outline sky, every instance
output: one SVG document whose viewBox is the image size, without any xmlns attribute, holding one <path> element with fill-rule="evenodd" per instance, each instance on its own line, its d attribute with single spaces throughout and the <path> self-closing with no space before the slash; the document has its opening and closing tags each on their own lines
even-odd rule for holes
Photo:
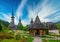
<svg viewBox="0 0 60 42">
<path fill-rule="evenodd" d="M 30 23 L 31 19 L 32 18 L 33 18 L 33 22 L 34 21 L 37 15 L 38 15 L 42 23 L 43 22 L 56 22 L 60 21 L 60 0 L 0 0 L 0 19 L 7 21 L 10 23 L 11 21 L 12 7 L 14 11 L 14 13 L 15 21 L 14 21 L 16 25 L 17 25 L 19 21 L 19 16 L 21 19 L 21 21 L 24 26 Z"/>
</svg>

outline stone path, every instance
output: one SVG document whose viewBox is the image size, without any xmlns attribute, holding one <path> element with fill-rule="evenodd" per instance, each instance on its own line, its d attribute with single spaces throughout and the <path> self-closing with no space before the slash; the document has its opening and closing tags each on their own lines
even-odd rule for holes
<svg viewBox="0 0 60 42">
<path fill-rule="evenodd" d="M 42 39 L 39 37 L 35 37 L 33 41 L 34 42 L 42 42 Z"/>
</svg>

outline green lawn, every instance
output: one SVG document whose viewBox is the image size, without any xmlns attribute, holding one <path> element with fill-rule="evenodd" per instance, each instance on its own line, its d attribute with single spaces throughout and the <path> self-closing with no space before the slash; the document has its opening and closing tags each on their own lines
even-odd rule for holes
<svg viewBox="0 0 60 42">
<path fill-rule="evenodd" d="M 46 40 L 46 38 L 50 39 L 49 38 L 55 39 L 53 38 L 58 36 L 59 38 L 60 36 L 60 35 L 55 35 L 57 34 L 53 35 L 47 35 L 40 38 L 42 38 L 42 42 L 60 42 L 60 40 Z"/>
<path fill-rule="evenodd" d="M 26 41 L 28 42 L 32 42 L 33 40 L 33 38 L 30 38 Z"/>
<path fill-rule="evenodd" d="M 49 42 L 60 42 L 60 40 L 49 40 Z"/>
<path fill-rule="evenodd" d="M 17 39 L 5 39 L 0 41 L 1 42 L 32 42 L 33 40 L 33 38 L 27 38 L 29 39 L 24 40 L 26 39 L 15 40 Z"/>
<path fill-rule="evenodd" d="M 48 40 L 42 39 L 42 42 L 60 42 L 60 40 Z"/>
<path fill-rule="evenodd" d="M 19 40 L 11 39 L 3 39 L 5 40 L 1 40 L 0 42 L 21 42 L 23 40 Z"/>
</svg>

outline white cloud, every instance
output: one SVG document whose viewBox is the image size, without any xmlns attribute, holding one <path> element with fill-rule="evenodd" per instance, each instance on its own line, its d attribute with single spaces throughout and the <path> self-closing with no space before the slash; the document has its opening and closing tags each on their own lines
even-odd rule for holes
<svg viewBox="0 0 60 42">
<path fill-rule="evenodd" d="M 8 21 L 10 24 L 11 20 L 11 14 L 10 13 L 6 14 L 2 12 L 0 13 L 3 17 L 2 18 L 1 16 L 2 20 Z M 16 25 L 18 22 L 17 18 L 13 19 L 16 21 L 14 21 Z M 8 16 L 8 14 L 9 14 L 9 15 Z"/>
<path fill-rule="evenodd" d="M 22 15 L 22 10 L 27 1 L 28 0 L 22 0 L 21 4 L 19 5 L 17 10 L 16 13 L 18 20 L 20 15 L 21 17 Z"/>
<path fill-rule="evenodd" d="M 33 18 L 35 20 L 37 14 L 38 14 L 40 19 L 42 20 L 40 21 L 48 21 L 48 19 L 44 19 L 44 16 L 45 18 L 48 14 L 52 9 L 53 8 L 50 9 L 46 6 L 45 6 L 48 0 L 45 0 L 40 6 L 40 2 L 34 10 L 33 11 L 30 7 L 28 8 L 29 12 L 28 18 L 31 18 L 29 19 Z M 47 10 L 47 8 L 48 8 L 48 9 Z"/>
<path fill-rule="evenodd" d="M 17 10 L 16 13 L 15 24 L 18 24 L 19 20 L 19 17 L 22 17 L 22 10 L 27 1 L 28 0 L 22 0 L 21 4 L 19 5 Z M 23 24 L 25 24 L 24 22 Z"/>
<path fill-rule="evenodd" d="M 28 0 L 22 0 L 21 4 L 19 5 L 17 11 L 16 12 L 15 21 L 14 21 L 16 25 L 18 24 L 19 20 L 18 21 L 20 15 L 22 18 L 22 10 L 27 1 Z M 3 15 L 2 19 L 4 16 L 4 20 L 9 21 L 7 22 L 11 22 L 11 15 L 8 15 L 2 12 L 1 14 Z M 27 24 L 26 20 L 22 20 L 22 22 L 25 26 Z"/>
<path fill-rule="evenodd" d="M 44 17 L 46 17 L 53 14 L 54 13 L 60 10 L 60 9 L 55 10 L 52 6 L 51 8 L 51 3 L 47 5 L 48 0 L 44 0 L 44 3 L 43 1 L 41 5 L 40 2 L 33 11 L 32 9 L 28 4 L 27 8 L 28 6 L 28 15 L 29 21 L 28 19 L 22 20 L 22 23 L 24 26 L 30 23 L 31 18 L 33 18 L 33 20 L 35 20 L 37 13 L 39 17 L 42 22 L 44 22 L 53 21 L 50 19 Z M 15 20 L 15 24 L 18 24 L 19 20 L 18 21 L 20 15 L 22 18 L 22 10 L 27 1 L 28 0 L 22 0 L 21 4 L 19 5 L 17 10 L 16 13 Z M 6 14 L 2 12 L 1 14 L 3 15 L 4 19 L 5 20 L 9 22 L 11 22 L 11 15 Z M 60 16 L 56 16 L 53 20 L 55 20 L 59 18 L 60 18 Z"/>
<path fill-rule="evenodd" d="M 25 26 L 31 22 L 27 19 L 24 20 L 22 20 L 22 24 Z"/>
<path fill-rule="evenodd" d="M 14 21 L 16 25 L 18 24 L 19 20 L 15 17 Z"/>
<path fill-rule="evenodd" d="M 11 15 L 8 15 L 2 12 L 0 14 L 4 17 L 0 17 L 4 20 L 10 22 L 11 20 Z"/>
<path fill-rule="evenodd" d="M 52 20 L 44 17 L 46 17 L 53 14 L 54 13 L 60 10 L 60 9 L 57 9 L 57 10 L 51 6 L 51 3 L 47 5 L 48 0 L 45 0 L 40 6 L 40 2 L 37 6 L 33 11 L 30 7 L 28 8 L 29 12 L 28 18 L 31 18 L 29 19 L 33 18 L 35 20 L 37 13 L 39 17 L 41 21 L 42 22 L 50 22 Z"/>
<path fill-rule="evenodd" d="M 51 21 L 55 22 L 60 21 L 60 12 L 52 16 Z"/>
</svg>

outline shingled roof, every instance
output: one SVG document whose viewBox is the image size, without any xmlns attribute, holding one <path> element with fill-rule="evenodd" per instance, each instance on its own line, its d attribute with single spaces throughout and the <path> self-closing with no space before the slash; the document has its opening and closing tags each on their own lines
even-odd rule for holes
<svg viewBox="0 0 60 42">
<path fill-rule="evenodd" d="M 45 23 L 49 26 L 48 27 L 49 30 L 58 29 L 56 25 L 54 24 L 56 23 L 50 22 Z"/>
<path fill-rule="evenodd" d="M 34 21 L 32 25 L 32 22 L 29 26 L 29 29 L 46 29 L 46 28 L 41 22 L 38 16 L 38 14 L 35 20 L 35 23 Z"/>
<path fill-rule="evenodd" d="M 9 29 L 16 30 L 17 28 L 17 26 L 11 23 L 10 23 L 8 27 Z"/>
</svg>

